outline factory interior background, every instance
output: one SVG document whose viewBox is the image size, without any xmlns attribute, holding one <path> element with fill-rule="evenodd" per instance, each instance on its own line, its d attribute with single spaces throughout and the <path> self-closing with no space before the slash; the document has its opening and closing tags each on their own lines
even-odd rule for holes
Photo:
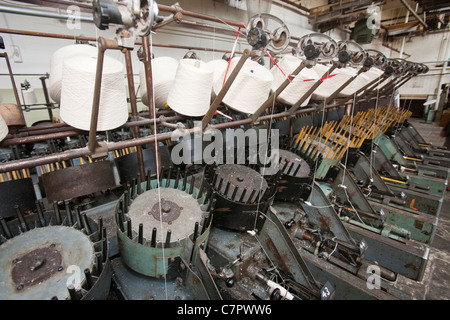
<svg viewBox="0 0 450 320">
<path fill-rule="evenodd" d="M 201 0 L 193 1 L 73 0 L 0 0 L 0 300 L 255 300 L 449 300 L 450 208 L 447 185 L 450 166 L 449 60 L 450 56 L 450 1 L 410 0 L 359 1 L 347 0 Z"/>
</svg>

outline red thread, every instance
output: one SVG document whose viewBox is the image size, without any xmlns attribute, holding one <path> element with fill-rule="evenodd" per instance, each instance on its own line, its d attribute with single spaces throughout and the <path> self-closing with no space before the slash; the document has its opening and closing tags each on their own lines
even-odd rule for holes
<svg viewBox="0 0 450 320">
<path fill-rule="evenodd" d="M 286 75 L 283 71 L 278 65 L 274 59 L 267 50 L 266 53 L 269 57 L 271 60 L 284 76 L 291 82 L 292 81 L 290 79 L 291 75 L 287 76 Z"/>
<path fill-rule="evenodd" d="M 236 44 L 237 41 L 240 33 L 241 27 L 239 27 L 238 30 L 235 40 L 235 43 L 231 54 L 230 57 L 227 67 L 225 75 L 222 86 L 223 87 L 226 81 L 226 79 L 229 69 L 230 65 L 234 52 Z"/>
</svg>

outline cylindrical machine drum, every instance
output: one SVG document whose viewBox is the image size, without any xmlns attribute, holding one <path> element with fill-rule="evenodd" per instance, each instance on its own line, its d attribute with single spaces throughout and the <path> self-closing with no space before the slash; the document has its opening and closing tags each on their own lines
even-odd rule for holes
<svg viewBox="0 0 450 320">
<path fill-rule="evenodd" d="M 94 92 L 96 74 L 97 58 L 88 56 L 79 56 L 64 59 L 60 109 L 60 115 L 62 120 L 73 127 L 83 130 L 89 130 L 90 126 Z M 102 131 L 111 130 L 121 126 L 128 120 L 128 111 L 126 90 L 124 81 L 123 64 L 115 59 L 105 56 L 104 59 L 101 86 L 97 130 Z"/>
<path fill-rule="evenodd" d="M 50 65 L 50 69 L 49 82 L 48 89 L 49 95 L 56 103 L 60 103 L 61 99 L 61 91 L 63 75 L 63 63 L 65 59 L 70 57 L 77 56 L 85 55 L 93 57 L 97 57 L 97 48 L 93 46 L 85 44 L 75 44 L 60 48 L 52 54 Z"/>
<path fill-rule="evenodd" d="M 303 156 L 298 150 L 287 150 L 279 149 L 280 165 L 282 172 L 282 177 L 278 186 L 276 195 L 276 199 L 287 201 L 296 201 L 306 197 L 304 196 L 309 194 L 311 189 L 310 185 L 313 179 L 314 171 L 313 163 L 308 158 Z"/>
<path fill-rule="evenodd" d="M 339 96 L 350 96 L 354 94 L 357 90 L 361 88 L 368 83 L 369 83 L 369 78 L 365 75 L 364 71 L 363 73 L 361 73 L 346 86 L 339 94 Z M 345 70 L 349 72 L 349 74 L 353 75 L 357 75 L 357 70 L 351 67 L 346 67 Z"/>
<path fill-rule="evenodd" d="M 209 109 L 211 97 L 212 83 L 214 75 L 214 70 L 203 61 L 192 59 L 182 59 L 179 63 L 173 85 L 168 95 L 167 102 L 170 108 L 180 114 L 188 116 L 197 117 L 204 116 Z"/>
<path fill-rule="evenodd" d="M 277 101 L 289 105 L 293 105 L 299 101 L 304 95 L 314 84 L 319 77 L 313 69 L 305 67 L 298 75 L 291 79 L 291 83 L 281 92 L 277 98 Z M 301 64 L 302 60 L 293 56 L 287 55 L 282 58 L 278 64 L 279 68 L 275 66 L 271 68 L 271 72 L 274 78 L 271 89 L 275 91 L 297 67 Z M 307 105 L 310 99 L 310 95 L 302 104 L 301 106 Z M 285 74 L 281 73 L 281 69 Z"/>
<path fill-rule="evenodd" d="M 276 175 L 266 178 L 253 168 L 238 164 L 225 164 L 219 166 L 211 165 L 206 167 L 204 173 L 204 178 L 208 186 L 208 193 L 216 193 L 216 202 L 214 210 L 213 225 L 220 228 L 242 232 L 248 230 L 260 230 L 266 219 L 258 213 L 262 212 L 266 212 L 273 201 L 275 195 L 278 182 Z"/>
<path fill-rule="evenodd" d="M 3 239 L 8 239 L 0 245 L 0 266 L 2 271 L 0 275 L 0 299 L 25 300 L 55 300 L 106 299 L 109 293 L 111 277 L 110 261 L 108 257 L 108 247 L 105 227 L 93 221 L 76 208 L 73 213 L 68 202 L 65 210 L 59 210 L 59 206 L 55 203 L 53 211 L 49 210 L 43 211 L 42 204 L 37 202 L 37 213 L 25 216 L 20 209 L 16 207 L 18 219 L 7 222 L 2 220 L 0 226 L 0 233 Z"/>
<path fill-rule="evenodd" d="M 253 114 L 267 99 L 270 93 L 272 83 L 274 77 L 270 71 L 256 62 L 251 60 L 247 60 L 233 82 L 222 102 L 236 111 L 249 114 Z M 218 78 L 214 85 L 214 89 L 215 95 L 219 93 L 223 85 L 223 81 L 226 72 L 225 70 Z M 231 74 L 239 61 L 240 59 L 236 58 L 231 61 L 226 78 Z"/>
<path fill-rule="evenodd" d="M 116 217 L 119 248 L 124 263 L 134 271 L 147 276 L 171 279 L 177 276 L 177 269 L 181 258 L 189 261 L 193 255 L 194 249 L 206 240 L 209 234 L 207 206 L 203 204 L 203 196 L 198 197 L 199 190 L 185 183 L 185 191 L 180 180 L 174 180 L 162 179 L 159 185 L 157 180 L 151 180 L 150 183 L 144 182 L 140 184 L 141 193 L 137 192 L 131 188 L 121 197 L 116 207 Z"/>
<path fill-rule="evenodd" d="M 153 91 L 155 107 L 158 108 L 164 108 L 167 102 L 168 96 L 173 84 L 175 77 L 178 65 L 178 61 L 176 59 L 169 57 L 159 57 L 152 60 L 152 73 Z M 146 78 L 145 70 L 143 67 L 140 71 L 140 91 L 142 103 L 148 106 L 148 100 Z"/>
</svg>

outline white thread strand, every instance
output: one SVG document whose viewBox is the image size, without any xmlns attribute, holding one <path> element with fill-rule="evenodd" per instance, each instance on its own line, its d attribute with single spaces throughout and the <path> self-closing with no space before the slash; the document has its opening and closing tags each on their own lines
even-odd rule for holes
<svg viewBox="0 0 450 320">
<path fill-rule="evenodd" d="M 152 60 L 152 74 L 154 93 L 154 100 L 156 108 L 164 108 L 167 101 L 168 96 L 174 81 L 178 66 L 178 61 L 171 57 L 159 57 Z M 146 83 L 145 68 L 140 69 L 140 93 L 142 101 L 144 105 L 148 106 L 148 100 Z"/>
<path fill-rule="evenodd" d="M 180 114 L 188 116 L 196 117 L 205 115 L 210 106 L 211 94 L 214 71 L 206 63 L 199 60 L 189 59 L 182 59 L 179 63 L 173 85 L 168 95 L 167 102 L 170 108 Z"/>
<path fill-rule="evenodd" d="M 157 155 L 155 151 L 155 162 L 157 181 L 158 196 L 159 204 L 159 211 L 160 229 L 163 230 L 161 201 L 160 180 L 159 169 L 158 171 L 159 165 L 159 160 Z M 153 102 L 153 126 L 156 130 L 157 126 L 156 119 L 156 115 L 155 98 L 154 89 L 152 86 Z M 153 55 L 152 38 L 152 34 L 150 33 L 149 37 L 150 57 Z M 164 245 L 162 245 L 162 252 L 163 270 L 165 270 L 165 252 Z M 164 277 L 164 281 L 165 289 L 166 300 L 168 300 L 167 277 Z M 155 133 L 154 147 L 157 152 L 159 148 L 159 143 L 157 139 Z M 161 244 L 164 240 L 163 235 L 161 232 Z"/>
<path fill-rule="evenodd" d="M 62 120 L 73 127 L 83 130 L 90 130 L 90 125 L 96 74 L 97 58 L 86 56 L 76 56 L 64 59 L 60 109 L 60 116 Z M 124 77 L 123 64 L 115 59 L 105 56 L 103 66 L 97 128 L 98 131 L 112 130 L 124 124 L 128 118 L 128 111 L 126 90 L 124 82 Z"/>
</svg>

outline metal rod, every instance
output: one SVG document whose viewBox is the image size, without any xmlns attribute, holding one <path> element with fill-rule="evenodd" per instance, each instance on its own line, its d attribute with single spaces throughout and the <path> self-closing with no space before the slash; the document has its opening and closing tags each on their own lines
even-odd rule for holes
<svg viewBox="0 0 450 320">
<path fill-rule="evenodd" d="M 132 62 L 131 54 L 129 50 L 127 50 L 124 52 L 127 74 L 127 78 L 129 93 L 130 102 L 131 108 L 131 112 L 133 119 L 136 119 L 138 116 L 137 104 L 136 99 L 134 82 Z M 136 146 L 136 152 L 138 163 L 139 170 L 141 177 L 145 176 L 145 168 L 144 164 L 142 146 Z M 140 138 L 140 132 L 139 127 L 133 127 L 135 138 Z"/>
<path fill-rule="evenodd" d="M 0 226 L 4 235 L 6 239 L 10 239 L 12 238 L 12 234 L 9 227 L 7 223 L 2 216 L 1 218 L 0 216 Z"/>
<path fill-rule="evenodd" d="M 243 54 L 240 58 L 237 64 L 233 70 L 223 86 L 212 103 L 209 109 L 205 115 L 202 120 L 202 131 L 206 128 L 212 118 L 215 114 L 226 94 L 229 90 L 240 71 L 247 59 L 250 55 L 250 50 L 245 49 Z"/>
<path fill-rule="evenodd" d="M 27 223 L 24 218 L 21 210 L 20 209 L 19 205 L 15 204 L 17 205 L 14 205 L 14 210 L 16 210 L 16 214 L 20 224 L 20 228 L 22 231 L 23 232 L 30 230 Z"/>
<path fill-rule="evenodd" d="M 86 148 L 82 148 L 78 149 L 72 149 L 56 154 L 11 161 L 0 164 L 0 173 L 8 172 L 42 165 L 57 162 L 68 160 L 84 156 L 90 155 L 90 151 Z M 155 135 L 151 135 L 137 139 L 121 141 L 107 144 L 107 150 L 110 151 L 152 143 L 155 141 Z M 211 126 L 212 129 L 224 129 L 253 123 L 250 117 L 242 120 L 238 120 L 212 125 Z M 272 115 L 268 115 L 259 117 L 256 122 L 258 122 L 290 116 L 289 112 L 282 112 Z M 173 133 L 169 132 L 167 133 L 158 133 L 156 136 L 156 141 L 162 141 L 170 139 Z M 317 112 L 317 108 L 309 108 L 305 109 L 297 110 L 295 114 L 303 114 Z M 331 104 L 324 107 L 325 111 L 327 109 L 339 107 L 341 104 Z M 194 128 L 187 129 L 188 134 L 194 134 Z"/>
<path fill-rule="evenodd" d="M 97 241 L 100 241 L 102 238 L 103 223 L 103 219 L 100 215 L 100 217 L 98 217 L 98 221 L 97 226 L 98 228 L 97 232 L 98 230 L 98 236 Z M 123 227 L 122 230 L 123 232 Z M 123 224 L 123 221 L 122 222 Z"/>
<path fill-rule="evenodd" d="M 86 232 L 89 236 L 92 232 L 87 219 L 86 214 L 84 211 L 82 214 L 81 212 L 81 218 L 83 226 L 83 227 L 86 231 Z"/>
<path fill-rule="evenodd" d="M 93 287 L 94 283 L 94 281 L 93 279 L 89 268 L 85 268 L 84 270 L 84 274 L 85 276 L 87 289 L 89 290 Z"/>
<path fill-rule="evenodd" d="M 95 255 L 96 266 L 97 272 L 97 277 L 98 275 L 99 277 L 103 270 L 103 262 L 102 253 L 98 252 Z"/>
<path fill-rule="evenodd" d="M 49 96 L 48 91 L 46 84 L 46 80 L 47 78 L 46 76 L 44 77 L 40 77 L 39 79 L 41 80 L 44 96 L 46 103 L 47 108 L 50 120 L 51 121 L 53 121 L 53 113 L 51 108 L 53 107 Z"/>
<path fill-rule="evenodd" d="M 8 70 L 10 77 L 11 82 L 13 89 L 13 90 L 18 108 L 21 112 L 23 117 L 22 107 L 21 105 L 19 96 L 15 82 L 11 66 L 9 61 L 8 54 L 5 52 L 1 53 L 0 52 L 0 57 L 4 57 L 7 65 Z"/>
<path fill-rule="evenodd" d="M 66 213 L 66 218 L 67 216 L 69 226 L 72 226 L 73 225 L 72 214 L 71 216 L 70 202 L 67 200 L 64 201 L 65 205 Z"/>
<path fill-rule="evenodd" d="M 77 223 L 77 228 L 82 230 L 83 226 L 81 218 L 81 214 L 80 209 L 78 205 L 75 205 L 74 207 L 75 215 Z"/>
<path fill-rule="evenodd" d="M 163 247 L 168 248 L 170 247 L 171 231 L 172 230 L 168 230 L 166 235 L 165 246 Z"/>
<path fill-rule="evenodd" d="M 149 111 L 151 118 L 155 113 L 153 94 L 153 88 L 152 67 L 150 47 L 150 36 L 143 36 L 142 38 L 143 58 L 146 84 L 148 101 Z M 161 154 L 160 156 L 158 141 L 153 140 L 153 146 L 155 163 L 155 167 L 158 173 L 161 171 Z M 157 133 L 157 126 L 155 123 L 153 127 L 153 133 L 154 137 Z"/>
<path fill-rule="evenodd" d="M 311 88 L 304 94 L 300 100 L 295 103 L 288 111 L 289 115 L 292 116 L 295 112 L 301 105 L 317 88 L 323 82 L 322 78 L 331 74 L 332 71 L 337 68 L 337 63 L 333 63 L 333 64 L 327 72 L 321 76 L 321 79 L 317 80 Z"/>
<path fill-rule="evenodd" d="M 141 222 L 139 225 L 138 241 L 139 244 L 143 244 L 143 225 Z"/>
<path fill-rule="evenodd" d="M 157 229 L 155 226 L 152 230 L 151 243 L 151 247 L 155 248 L 156 246 L 156 241 Z"/>
<path fill-rule="evenodd" d="M 132 231 L 131 220 L 128 216 L 127 221 L 127 234 L 128 238 L 132 239 Z"/>
<path fill-rule="evenodd" d="M 124 232 L 125 231 L 124 222 L 124 217 L 123 212 L 119 209 L 117 213 L 117 215 L 118 225 L 121 232 Z"/>
<path fill-rule="evenodd" d="M 283 81 L 283 82 L 269 97 L 257 110 L 250 118 L 251 118 L 252 122 L 255 122 L 258 117 L 270 106 L 273 104 L 276 99 L 291 82 L 292 81 L 288 78 Z M 306 66 L 306 62 L 302 61 L 300 65 L 292 72 L 291 77 L 295 76 L 301 72 Z"/>
<path fill-rule="evenodd" d="M 38 218 L 42 228 L 43 227 L 47 224 L 46 223 L 43 212 L 41 204 L 42 203 L 38 200 L 35 201 L 35 202 L 37 210 Z"/>
<path fill-rule="evenodd" d="M 53 202 L 53 206 L 55 213 L 56 223 L 57 225 L 61 225 L 62 221 L 61 219 L 61 215 L 59 209 L 58 202 L 56 201 Z"/>
<path fill-rule="evenodd" d="M 198 13 L 186 10 L 183 9 L 179 7 L 177 8 L 173 6 L 169 6 L 160 4 L 158 4 L 158 7 L 159 11 L 165 12 L 176 13 L 180 12 L 183 16 L 187 16 L 200 19 L 219 23 L 226 24 L 232 26 L 246 28 L 246 24 L 225 19 L 221 19 L 217 17 Z"/>
</svg>

